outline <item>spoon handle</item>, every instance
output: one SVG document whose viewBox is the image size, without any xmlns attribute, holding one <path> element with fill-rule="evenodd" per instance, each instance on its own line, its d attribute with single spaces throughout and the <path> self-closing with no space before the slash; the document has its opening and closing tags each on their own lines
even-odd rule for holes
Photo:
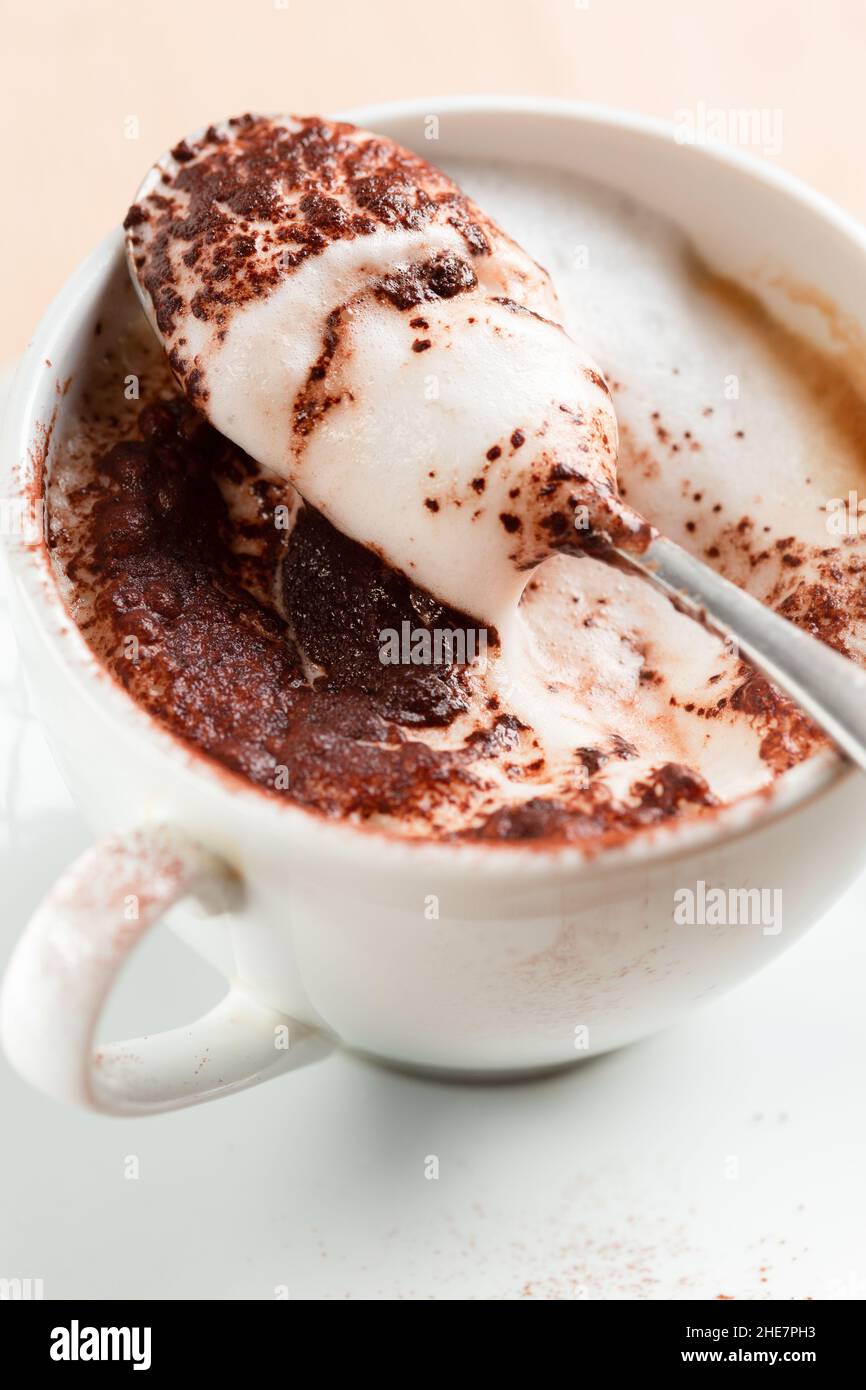
<svg viewBox="0 0 866 1390">
<path fill-rule="evenodd" d="M 685 612 L 720 634 L 734 639 L 741 654 L 797 703 L 861 769 L 866 770 L 866 672 L 845 657 L 779 615 L 665 537 L 658 538 L 639 557 L 617 549 L 617 557 L 679 603 Z"/>
</svg>

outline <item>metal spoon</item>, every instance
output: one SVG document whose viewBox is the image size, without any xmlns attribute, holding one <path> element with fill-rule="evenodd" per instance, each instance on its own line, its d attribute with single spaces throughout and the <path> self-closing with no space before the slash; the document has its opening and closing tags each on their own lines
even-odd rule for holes
<svg viewBox="0 0 866 1390">
<path fill-rule="evenodd" d="M 721 635 L 733 639 L 742 655 L 796 702 L 854 763 L 866 772 L 866 671 L 773 611 L 670 540 L 660 536 L 639 557 L 619 549 L 612 551 L 617 563 L 641 575 L 660 590 L 676 600 L 686 613 Z"/>
</svg>

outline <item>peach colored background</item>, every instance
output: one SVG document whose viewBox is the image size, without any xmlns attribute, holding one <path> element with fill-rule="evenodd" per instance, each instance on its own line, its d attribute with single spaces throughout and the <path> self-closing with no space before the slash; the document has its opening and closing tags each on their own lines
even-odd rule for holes
<svg viewBox="0 0 866 1390">
<path fill-rule="evenodd" d="M 778 160 L 866 220 L 866 184 L 862 160 L 866 75 L 866 7 L 863 0 L 488 0 L 3 0 L 0 84 L 5 180 L 16 196 L 7 199 L 2 233 L 11 274 L 4 277 L 4 311 L 0 319 L 0 364 L 20 351 L 46 304 L 80 258 L 124 212 L 149 161 L 188 129 L 250 108 L 312 112 L 395 98 L 463 92 L 529 93 L 599 101 L 673 119 L 676 110 L 698 106 L 779 108 L 785 137 Z M 126 138 L 123 125 L 130 115 L 139 121 L 138 139 Z"/>
</svg>

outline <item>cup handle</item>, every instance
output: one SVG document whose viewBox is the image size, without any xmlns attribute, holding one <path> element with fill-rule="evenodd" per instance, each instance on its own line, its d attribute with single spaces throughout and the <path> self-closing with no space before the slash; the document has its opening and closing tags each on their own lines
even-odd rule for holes
<svg viewBox="0 0 866 1390">
<path fill-rule="evenodd" d="M 97 1023 L 121 969 L 141 938 L 179 900 L 193 894 L 211 915 L 228 909 L 241 899 L 241 882 L 226 864 L 170 826 L 152 826 L 108 838 L 83 854 L 61 877 L 34 914 L 12 953 L 0 992 L 0 1039 L 11 1064 L 31 1083 L 51 1096 L 108 1114 L 143 1115 L 178 1109 L 226 1095 L 319 1059 L 332 1049 L 328 1038 L 277 1012 L 257 1004 L 235 983 L 216 1007 L 189 1026 L 122 1042 L 93 1047 Z"/>
</svg>

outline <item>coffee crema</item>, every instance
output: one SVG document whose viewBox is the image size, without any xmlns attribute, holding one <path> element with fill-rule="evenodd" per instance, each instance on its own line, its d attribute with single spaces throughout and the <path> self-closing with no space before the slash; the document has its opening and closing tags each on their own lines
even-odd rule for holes
<svg viewBox="0 0 866 1390">
<path fill-rule="evenodd" d="M 511 632 L 486 631 L 483 660 L 455 661 L 453 640 L 438 644 L 444 659 L 384 661 L 382 633 L 427 633 L 435 655 L 435 634 L 463 634 L 465 650 L 477 650 L 478 621 L 440 603 L 344 534 L 204 421 L 180 393 L 130 294 L 127 312 L 94 339 L 93 367 L 81 387 L 78 421 L 61 439 L 49 486 L 49 544 L 67 603 L 96 655 L 133 698 L 178 736 L 264 792 L 321 814 L 406 837 L 604 847 L 675 819 L 700 818 L 763 788 L 825 743 L 806 717 L 722 642 L 684 616 L 644 582 L 591 557 L 553 556 L 530 579 Z M 568 176 L 467 165 L 448 171 L 551 272 L 565 310 L 607 376 L 620 422 L 620 490 L 657 527 L 799 624 L 858 660 L 866 649 L 865 540 L 831 535 L 826 526 L 827 500 L 863 486 L 866 407 L 850 382 L 828 361 L 775 324 L 750 297 L 702 273 L 678 229 L 623 198 Z M 573 263 L 575 227 L 589 250 L 589 265 Z M 141 399 L 127 402 L 122 385 L 131 374 L 141 382 Z"/>
</svg>

